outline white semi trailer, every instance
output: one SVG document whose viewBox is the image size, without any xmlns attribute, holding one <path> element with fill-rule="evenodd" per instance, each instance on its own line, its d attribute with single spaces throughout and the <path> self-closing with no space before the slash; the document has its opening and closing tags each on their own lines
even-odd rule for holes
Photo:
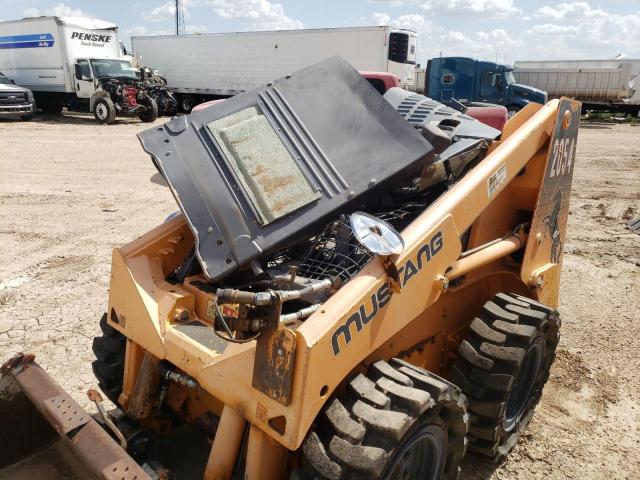
<svg viewBox="0 0 640 480">
<path fill-rule="evenodd" d="M 608 109 L 638 115 L 640 110 L 640 60 L 616 59 L 612 60 L 578 60 L 556 61 L 519 61 L 515 63 L 514 75 L 517 82 L 535 87 L 547 91 L 550 98 L 566 96 L 575 98 L 583 102 L 583 109 Z"/>
<path fill-rule="evenodd" d="M 118 37 L 116 25 L 99 19 L 84 17 L 65 17 L 47 16 L 0 22 L 0 71 L 20 85 L 30 89 L 34 94 L 37 106 L 46 113 L 60 113 L 65 106 L 70 110 L 92 112 L 100 123 L 112 123 L 117 115 L 137 115 L 142 121 L 151 121 L 157 117 L 157 104 L 139 86 L 139 72 L 131 65 L 128 57 L 124 56 Z"/>
<path fill-rule="evenodd" d="M 238 94 L 335 55 L 340 55 L 359 71 L 391 72 L 399 76 L 402 87 L 414 89 L 417 36 L 415 32 L 378 26 L 339 28 L 200 34 L 173 36 L 132 36 L 132 50 L 142 63 L 156 67 L 167 80 L 168 86 L 178 95 L 182 109 L 187 112 L 196 104 L 206 100 Z"/>
</svg>

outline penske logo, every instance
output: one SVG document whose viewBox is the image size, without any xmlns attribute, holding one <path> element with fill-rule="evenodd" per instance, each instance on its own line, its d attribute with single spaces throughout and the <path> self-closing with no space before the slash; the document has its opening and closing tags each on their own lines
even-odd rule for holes
<svg viewBox="0 0 640 480">
<path fill-rule="evenodd" d="M 343 344 L 347 346 L 352 340 L 353 336 L 361 332 L 371 321 L 375 319 L 380 310 L 388 304 L 391 299 L 391 292 L 389 285 L 385 283 L 364 302 L 358 308 L 346 321 L 335 330 L 332 337 L 332 348 L 334 356 L 339 355 Z M 428 262 L 440 252 L 444 245 L 442 231 L 438 231 L 432 238 L 419 249 L 415 256 L 398 269 L 400 282 L 403 287 L 418 273 L 426 266 Z"/>
<path fill-rule="evenodd" d="M 71 35 L 71 39 L 77 39 L 82 41 L 86 41 L 106 43 L 111 43 L 111 35 L 99 34 L 78 32 L 74 31 Z"/>
</svg>

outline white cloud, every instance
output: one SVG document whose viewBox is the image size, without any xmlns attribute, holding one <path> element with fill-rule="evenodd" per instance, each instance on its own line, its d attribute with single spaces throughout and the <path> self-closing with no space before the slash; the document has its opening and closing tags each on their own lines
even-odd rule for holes
<svg viewBox="0 0 640 480">
<path fill-rule="evenodd" d="M 395 28 L 402 28 L 424 33 L 431 30 L 431 23 L 424 18 L 424 16 L 417 14 L 410 14 L 406 15 L 403 15 L 392 21 L 389 23 Z"/>
<path fill-rule="evenodd" d="M 402 15 L 394 19 L 393 20 L 389 14 L 376 12 L 367 17 L 359 18 L 358 23 L 363 25 L 386 26 L 390 26 L 394 28 L 399 28 L 406 29 L 421 33 L 426 33 L 432 31 L 432 25 L 429 21 L 425 19 L 423 15 L 415 14 Z"/>
<path fill-rule="evenodd" d="M 175 17 L 175 2 L 172 0 L 167 0 L 165 3 L 161 4 L 150 10 L 142 13 L 143 19 L 148 22 L 164 22 L 169 20 L 174 21 Z M 189 6 L 194 2 L 182 0 L 182 12 L 186 20 L 191 18 Z"/>
<path fill-rule="evenodd" d="M 126 30 L 125 33 L 130 36 L 139 36 L 162 35 L 175 33 L 162 29 L 150 29 L 149 27 L 142 25 L 136 25 Z"/>
<path fill-rule="evenodd" d="M 23 12 L 23 15 L 25 18 L 30 17 L 34 17 L 41 16 L 42 14 L 39 9 L 38 9 L 34 7 L 30 7 Z"/>
<path fill-rule="evenodd" d="M 383 13 L 375 12 L 368 17 L 363 19 L 362 18 L 360 23 L 364 23 L 368 25 L 379 26 L 386 26 L 390 24 L 391 18 L 389 14 Z"/>
<path fill-rule="evenodd" d="M 79 9 L 77 9 L 63 3 L 59 3 L 52 7 L 43 10 L 33 7 L 27 8 L 23 13 L 24 17 L 50 16 L 73 17 L 84 16 L 88 16 L 88 14 Z"/>
<path fill-rule="evenodd" d="M 522 11 L 515 7 L 513 0 L 421 0 L 419 3 L 420 7 L 426 10 L 441 11 L 458 14 L 472 14 L 493 17 L 504 17 L 517 14 Z"/>
<path fill-rule="evenodd" d="M 278 3 L 274 3 L 267 0 L 200 0 L 210 7 L 216 15 L 226 19 L 238 19 L 250 21 L 249 30 L 292 29 L 296 29 L 303 28 L 303 24 L 300 20 L 293 19 L 287 16 L 282 5 Z"/>
<path fill-rule="evenodd" d="M 195 6 L 208 8 L 216 15 L 224 19 L 246 20 L 248 30 L 293 29 L 303 28 L 303 23 L 286 15 L 282 5 L 268 0 L 182 0 L 183 10 L 185 19 L 191 19 L 190 8 Z M 143 18 L 146 22 L 157 23 L 172 21 L 175 15 L 175 1 L 167 0 L 152 9 L 143 13 Z M 205 32 L 209 30 L 206 26 L 202 25 L 193 26 L 186 22 L 186 33 Z"/>
<path fill-rule="evenodd" d="M 485 17 L 497 17 L 501 18 L 522 13 L 520 9 L 514 6 L 514 0 L 372 0 L 376 3 L 384 3 L 394 7 L 402 5 L 410 6 L 416 6 L 424 10 L 441 13 L 446 13 L 452 15 L 479 15 Z"/>
<path fill-rule="evenodd" d="M 477 38 L 482 42 L 496 45 L 500 47 L 500 49 L 517 49 L 524 46 L 524 42 L 520 40 L 512 38 L 510 34 L 503 29 L 494 29 L 485 33 L 481 31 L 476 33 Z"/>
<path fill-rule="evenodd" d="M 556 20 L 565 20 L 565 19 L 573 21 L 594 18 L 602 18 L 608 15 L 605 11 L 598 9 L 594 9 L 586 2 L 573 2 L 571 3 L 560 3 L 554 6 L 543 6 L 536 12 L 535 16 L 539 18 L 548 18 Z"/>
<path fill-rule="evenodd" d="M 143 19 L 148 22 L 162 22 L 173 18 L 175 14 L 175 5 L 173 1 L 168 1 L 150 10 L 143 13 Z"/>
<path fill-rule="evenodd" d="M 530 29 L 527 32 L 534 35 L 560 35 L 575 34 L 579 31 L 578 26 L 549 24 L 541 24 L 535 25 Z"/>
<path fill-rule="evenodd" d="M 376 12 L 370 16 L 359 19 L 358 23 L 369 25 L 387 25 L 397 28 L 405 28 L 418 32 L 417 62 L 425 66 L 428 59 L 441 55 L 450 56 L 465 56 L 491 60 L 498 56 L 500 61 L 504 61 L 504 54 L 509 55 L 512 60 L 525 45 L 523 41 L 514 37 L 504 29 L 482 30 L 471 33 L 464 33 L 460 31 L 444 28 L 441 24 L 432 21 L 419 14 L 402 15 L 394 18 L 385 13 Z"/>
<path fill-rule="evenodd" d="M 438 56 L 441 51 L 444 56 L 465 56 L 487 60 L 494 60 L 497 56 L 499 61 L 503 63 L 505 55 L 509 55 L 512 59 L 525 45 L 523 41 L 512 37 L 509 33 L 502 29 L 494 29 L 487 31 L 478 31 L 471 34 L 466 34 L 459 31 L 446 31 L 431 47 L 430 57 Z"/>
<path fill-rule="evenodd" d="M 632 52 L 640 52 L 640 12 L 627 14 L 611 13 L 598 8 L 594 8 L 587 2 L 559 3 L 553 6 L 547 5 L 538 9 L 534 17 L 560 23 L 541 23 L 530 28 L 527 33 L 534 38 L 538 36 L 555 37 L 554 43 L 541 45 L 541 54 L 554 58 L 563 57 L 570 58 L 573 52 L 578 51 L 577 58 L 585 58 L 601 56 L 608 57 L 625 50 Z"/>
</svg>

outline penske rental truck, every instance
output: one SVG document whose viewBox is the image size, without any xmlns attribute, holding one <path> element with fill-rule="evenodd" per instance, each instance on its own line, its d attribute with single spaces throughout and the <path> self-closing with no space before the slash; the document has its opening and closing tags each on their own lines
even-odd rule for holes
<svg viewBox="0 0 640 480">
<path fill-rule="evenodd" d="M 102 20 L 84 17 L 61 17 L 49 16 L 29 18 L 13 21 L 0 22 L 0 70 L 17 84 L 27 88 L 33 92 L 38 107 L 45 113 L 60 113 L 65 105 L 69 110 L 92 112 L 100 123 L 112 123 L 117 115 L 136 115 L 143 121 L 153 121 L 157 116 L 158 108 L 155 100 L 148 95 L 140 80 L 139 71 L 131 65 L 120 44 L 116 25 Z"/>
<path fill-rule="evenodd" d="M 339 55 L 359 71 L 389 72 L 398 75 L 402 88 L 415 90 L 416 48 L 417 36 L 415 32 L 395 29 L 385 26 L 358 27 L 199 34 L 186 35 L 132 36 L 132 49 L 144 64 L 156 67 L 167 80 L 168 86 L 177 96 L 182 109 L 188 112 L 196 104 L 217 98 L 232 96 L 263 84 L 335 55 Z"/>
</svg>

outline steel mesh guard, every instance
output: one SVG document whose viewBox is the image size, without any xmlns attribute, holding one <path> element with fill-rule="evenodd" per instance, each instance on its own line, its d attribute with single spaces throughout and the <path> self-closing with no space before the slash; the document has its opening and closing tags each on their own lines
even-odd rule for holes
<svg viewBox="0 0 640 480">
<path fill-rule="evenodd" d="M 315 236 L 310 247 L 302 259 L 299 266 L 299 275 L 314 279 L 322 279 L 334 277 L 338 277 L 344 281 L 348 280 L 360 271 L 365 264 L 372 258 L 372 254 L 365 250 L 354 237 L 349 222 L 349 218 L 345 215 L 341 215 L 340 219 L 328 225 L 323 232 Z"/>
<path fill-rule="evenodd" d="M 299 275 L 306 277 L 319 280 L 327 278 L 338 277 L 345 282 L 358 273 L 371 259 L 373 255 L 363 248 L 353 235 L 349 222 L 349 216 L 341 215 L 340 219 L 330 224 L 318 235 L 313 238 L 311 245 L 301 260 L 299 266 Z M 423 212 L 432 201 L 427 198 L 405 204 L 393 210 L 374 213 L 377 217 L 392 225 L 396 230 L 401 231 L 405 228 Z"/>
</svg>

